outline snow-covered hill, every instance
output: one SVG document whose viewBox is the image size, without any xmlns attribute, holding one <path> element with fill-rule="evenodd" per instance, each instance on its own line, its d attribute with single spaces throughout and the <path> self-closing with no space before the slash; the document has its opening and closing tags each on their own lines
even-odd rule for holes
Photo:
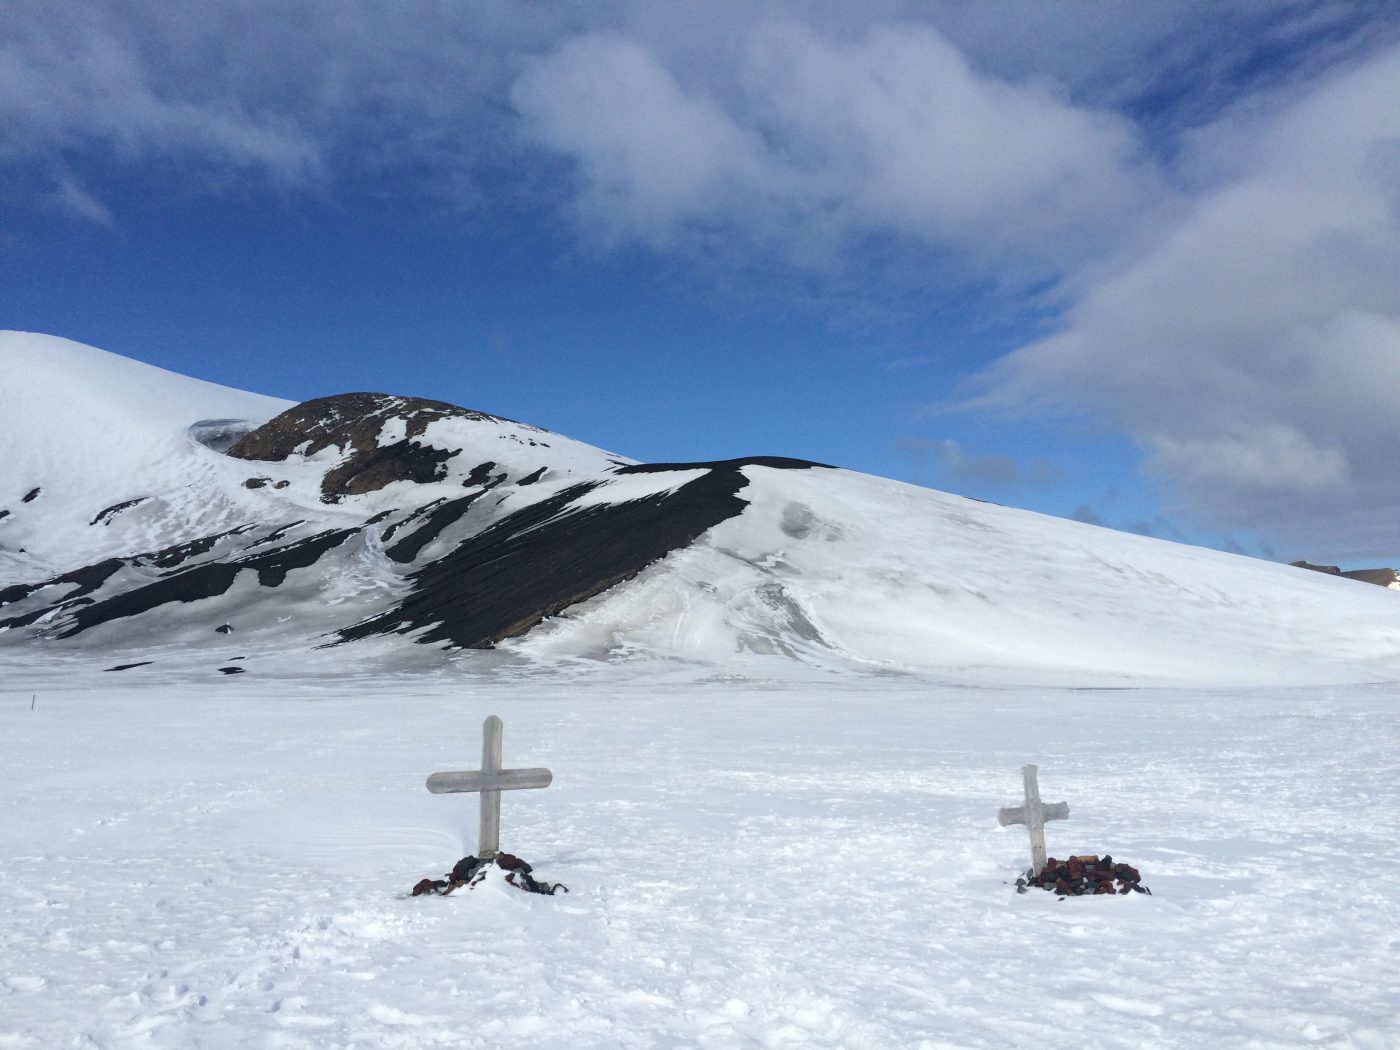
<svg viewBox="0 0 1400 1050">
<path fill-rule="evenodd" d="M 334 396 L 299 405 L 197 381 L 54 337 L 7 333 L 0 336 L 0 644 L 119 653 L 161 645 L 209 652 L 211 666 L 241 656 L 252 670 L 262 657 L 331 644 L 359 653 L 441 664 L 447 651 L 497 646 L 531 659 L 667 657 L 725 665 L 780 657 L 821 668 L 857 665 L 985 679 L 1032 670 L 1063 683 L 1121 680 L 1244 682 L 1392 681 L 1400 677 L 1400 607 L 1392 593 L 1283 566 L 1106 530 L 819 465 L 764 458 L 716 463 L 644 465 L 533 426 L 436 402 L 367 394 Z"/>
</svg>

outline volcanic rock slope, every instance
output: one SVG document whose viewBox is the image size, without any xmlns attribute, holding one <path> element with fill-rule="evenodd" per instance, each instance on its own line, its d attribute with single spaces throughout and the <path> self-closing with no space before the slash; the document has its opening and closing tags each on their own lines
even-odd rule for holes
<svg viewBox="0 0 1400 1050">
<path fill-rule="evenodd" d="M 640 464 L 536 427 L 436 401 L 374 393 L 343 394 L 295 404 L 193 380 L 55 337 L 0 333 L 0 645 L 113 653 L 176 647 L 182 652 L 363 647 L 370 638 L 398 639 L 392 650 L 441 662 L 441 653 L 501 646 L 534 659 L 662 656 L 724 662 L 778 656 L 818 666 L 991 675 L 1030 668 L 1070 680 L 1389 681 L 1400 676 L 1396 596 L 1298 570 L 1040 516 L 798 460 L 768 457 L 682 464 Z"/>
</svg>

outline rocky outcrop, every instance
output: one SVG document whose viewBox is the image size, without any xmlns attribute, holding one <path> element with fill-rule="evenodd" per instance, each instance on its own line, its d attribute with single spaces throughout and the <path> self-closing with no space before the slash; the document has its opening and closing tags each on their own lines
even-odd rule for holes
<svg viewBox="0 0 1400 1050">
<path fill-rule="evenodd" d="M 1292 566 L 1394 589 L 1400 589 L 1400 572 L 1392 568 L 1381 568 L 1342 570 L 1339 566 L 1314 564 L 1301 560 L 1290 563 Z"/>
<path fill-rule="evenodd" d="M 1375 569 L 1363 569 L 1342 571 L 1341 575 L 1346 578 L 1394 589 L 1400 589 L 1400 572 L 1391 568 L 1377 568 Z"/>
<path fill-rule="evenodd" d="M 422 484 L 439 480 L 445 475 L 444 463 L 458 454 L 458 450 L 438 448 L 419 440 L 431 423 L 444 419 L 511 421 L 439 401 L 364 392 L 336 395 L 307 401 L 284 412 L 250 432 L 227 449 L 227 455 L 238 459 L 280 462 L 294 455 L 310 457 L 332 446 L 341 450 L 345 458 L 323 476 L 321 498 L 331 504 L 350 496 L 376 491 L 398 480 Z M 385 442 L 385 428 L 393 420 L 394 438 Z"/>
</svg>

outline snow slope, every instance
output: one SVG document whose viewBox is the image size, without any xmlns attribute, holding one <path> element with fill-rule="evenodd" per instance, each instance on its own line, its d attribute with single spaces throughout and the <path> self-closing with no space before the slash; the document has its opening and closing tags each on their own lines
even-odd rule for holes
<svg viewBox="0 0 1400 1050">
<path fill-rule="evenodd" d="M 125 500 L 148 497 L 156 504 L 175 503 L 153 531 L 191 528 L 203 516 L 216 515 L 224 499 L 220 482 L 208 477 L 210 463 L 218 462 L 188 434 L 191 426 L 204 420 L 263 421 L 290 407 L 291 402 L 203 382 L 58 337 L 18 332 L 0 332 L 0 452 L 4 466 L 0 479 L 0 508 L 11 512 L 0 524 L 0 584 L 8 582 L 18 564 L 56 569 L 141 540 L 118 523 L 116 529 L 92 529 L 88 524 L 104 509 Z M 23 496 L 37 488 L 41 491 L 30 503 L 21 503 Z M 147 506 L 140 517 L 151 520 L 154 507 Z M 216 507 L 200 508 L 211 497 Z"/>
<path fill-rule="evenodd" d="M 1381 588 L 1346 587 L 1321 574 L 988 504 L 846 471 L 779 471 L 747 466 L 749 510 L 713 528 L 688 549 L 674 553 L 628 585 L 572 609 L 508 647 L 513 651 L 551 657 L 612 652 L 662 653 L 723 664 L 737 652 L 794 654 L 818 662 L 856 661 L 891 670 L 939 672 L 981 682 L 1038 668 L 1046 682 L 1141 680 L 1233 684 L 1395 680 L 1400 673 L 1400 612 L 1393 594 Z"/>
<path fill-rule="evenodd" d="M 1268 683 L 1389 682 L 1400 679 L 1400 621 L 1394 593 L 1346 580 L 978 502 L 853 472 L 786 461 L 643 465 L 533 426 L 472 412 L 378 395 L 306 403 L 314 435 L 357 423 L 340 417 L 350 404 L 366 404 L 367 449 L 309 439 L 274 461 L 224 455 L 229 438 L 289 407 L 285 402 L 202 383 L 57 338 L 0 334 L 0 370 L 11 379 L 1 392 L 0 645 L 93 650 L 121 662 L 154 644 L 206 654 L 211 673 L 237 656 L 251 672 L 287 653 L 347 639 L 357 658 L 441 667 L 455 647 L 497 644 L 524 661 L 673 660 L 726 668 L 737 662 L 796 661 L 818 668 L 940 673 L 946 680 L 993 681 L 1035 669 L 1046 683 L 1091 684 L 1134 682 Z M 329 481 L 397 450 L 400 480 L 327 494 Z"/>
</svg>

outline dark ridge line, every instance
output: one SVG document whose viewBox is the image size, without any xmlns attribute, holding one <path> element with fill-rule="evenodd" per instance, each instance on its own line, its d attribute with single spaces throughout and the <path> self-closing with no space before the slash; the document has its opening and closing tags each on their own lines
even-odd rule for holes
<svg viewBox="0 0 1400 1050">
<path fill-rule="evenodd" d="M 115 515 L 149 500 L 150 496 L 143 496 L 113 505 L 99 512 L 95 518 L 89 523 L 93 526 L 100 524 L 107 525 Z"/>
<path fill-rule="evenodd" d="M 807 469 L 816 467 L 834 469 L 830 464 L 779 456 L 753 456 L 717 461 L 671 463 L 648 463 L 621 465 L 612 472 L 619 475 L 626 474 L 678 471 L 701 469 L 720 470 L 735 470 L 744 466 L 761 466 L 778 469 Z"/>
</svg>

